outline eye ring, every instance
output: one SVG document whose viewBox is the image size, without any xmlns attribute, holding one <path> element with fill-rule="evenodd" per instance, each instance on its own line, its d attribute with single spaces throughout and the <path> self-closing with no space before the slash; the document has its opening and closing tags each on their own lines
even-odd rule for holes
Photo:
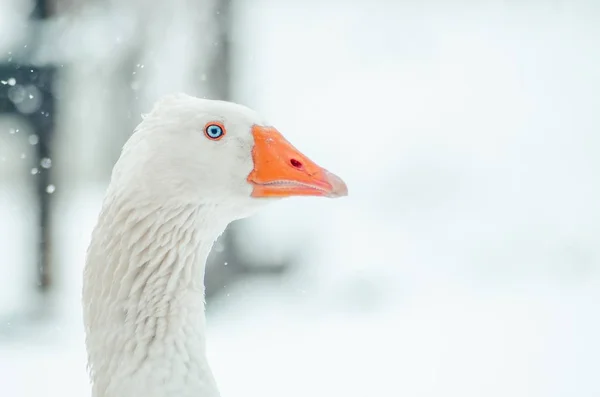
<svg viewBox="0 0 600 397">
<path fill-rule="evenodd" d="M 212 140 L 220 140 L 225 134 L 226 133 L 225 128 L 223 124 L 219 122 L 208 122 L 204 129 L 204 133 L 206 137 Z"/>
</svg>

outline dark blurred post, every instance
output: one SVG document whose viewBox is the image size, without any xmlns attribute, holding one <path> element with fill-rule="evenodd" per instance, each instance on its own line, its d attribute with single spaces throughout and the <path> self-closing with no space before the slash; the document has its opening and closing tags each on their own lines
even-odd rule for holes
<svg viewBox="0 0 600 397">
<path fill-rule="evenodd" d="M 54 107 L 53 86 L 55 74 L 55 67 L 46 65 L 42 66 L 33 64 L 31 55 L 41 42 L 39 21 L 49 18 L 49 10 L 45 0 L 36 0 L 34 9 L 31 15 L 26 45 L 12 51 L 10 56 L 0 65 L 0 80 L 8 83 L 0 86 L 0 114 L 9 115 L 16 115 L 26 120 L 30 125 L 34 132 L 35 141 L 30 143 L 35 144 L 36 158 L 35 168 L 31 171 L 36 180 L 36 187 L 38 206 L 38 259 L 36 264 L 37 284 L 42 291 L 47 291 L 51 284 L 51 220 L 50 210 L 51 188 L 51 167 L 52 155 L 51 146 L 54 129 Z"/>
<path fill-rule="evenodd" d="M 52 94 L 54 75 L 54 68 L 49 66 L 40 71 L 42 79 L 38 80 L 40 90 L 43 94 L 42 108 L 37 111 L 35 120 L 39 122 L 35 129 L 40 129 L 38 134 L 40 138 L 36 149 L 38 169 L 37 190 L 40 212 L 40 248 L 38 284 L 42 291 L 47 291 L 50 287 L 52 282 L 51 273 L 51 247 L 51 210 L 50 201 L 52 196 L 48 190 L 51 185 L 51 167 L 52 153 L 51 146 L 54 129 L 54 98 Z M 47 0 L 36 0 L 34 10 L 32 14 L 32 34 L 30 45 L 34 48 L 41 43 L 41 28 L 39 23 L 50 17 L 50 11 Z"/>
</svg>

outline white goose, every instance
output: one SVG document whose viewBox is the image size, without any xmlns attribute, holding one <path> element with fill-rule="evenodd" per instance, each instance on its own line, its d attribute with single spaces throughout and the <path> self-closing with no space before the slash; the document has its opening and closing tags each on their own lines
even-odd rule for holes
<svg viewBox="0 0 600 397">
<path fill-rule="evenodd" d="M 115 166 L 88 251 L 83 282 L 83 305 L 88 361 L 93 397 L 215 397 L 220 395 L 206 358 L 204 302 L 204 284 L 205 262 L 213 243 L 231 221 L 248 216 L 271 199 L 296 195 L 337 197 L 347 195 L 347 187 L 340 178 L 318 166 L 298 151 L 254 111 L 234 103 L 201 99 L 177 93 L 160 100 L 134 131 Z"/>
</svg>

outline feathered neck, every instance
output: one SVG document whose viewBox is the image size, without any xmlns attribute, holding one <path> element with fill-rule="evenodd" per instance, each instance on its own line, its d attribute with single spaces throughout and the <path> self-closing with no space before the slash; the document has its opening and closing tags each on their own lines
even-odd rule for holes
<svg viewBox="0 0 600 397">
<path fill-rule="evenodd" d="M 83 298 L 88 364 L 93 384 L 93 397 L 193 397 L 215 397 L 219 394 L 206 358 L 205 338 L 204 287 L 205 262 L 214 241 L 223 231 L 226 225 L 214 216 L 215 209 L 207 205 L 173 204 L 167 206 L 109 197 L 105 202 L 89 248 L 84 274 Z"/>
</svg>

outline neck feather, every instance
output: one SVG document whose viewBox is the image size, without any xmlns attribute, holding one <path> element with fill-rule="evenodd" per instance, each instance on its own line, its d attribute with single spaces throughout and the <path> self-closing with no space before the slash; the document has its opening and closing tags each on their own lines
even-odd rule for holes
<svg viewBox="0 0 600 397">
<path fill-rule="evenodd" d="M 92 237 L 85 268 L 83 293 L 85 330 L 90 374 L 93 381 L 93 397 L 129 397 L 133 396 L 158 397 L 211 397 L 218 396 L 216 385 L 206 359 L 204 301 L 204 284 L 205 262 L 214 241 L 225 228 L 211 217 L 213 208 L 188 204 L 174 205 L 167 207 L 150 204 L 127 205 L 127 200 L 107 199 Z"/>
</svg>

